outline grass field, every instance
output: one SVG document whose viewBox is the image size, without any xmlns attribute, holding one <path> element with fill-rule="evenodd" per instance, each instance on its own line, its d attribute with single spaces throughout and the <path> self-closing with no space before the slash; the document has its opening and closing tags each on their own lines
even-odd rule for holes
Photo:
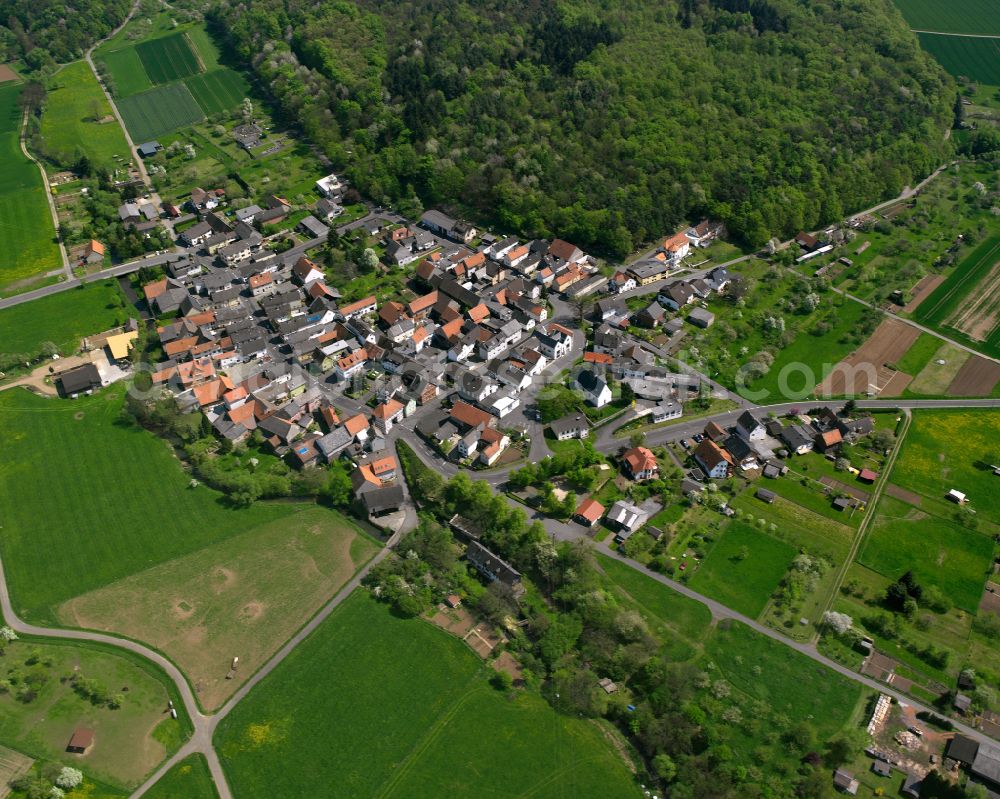
<svg viewBox="0 0 1000 799">
<path fill-rule="evenodd" d="M 808 331 L 801 332 L 790 345 L 779 352 L 767 374 L 754 381 L 750 386 L 751 391 L 745 396 L 763 404 L 802 399 L 811 395 L 815 386 L 853 349 L 853 345 L 839 342 L 840 337 L 856 328 L 866 308 L 859 303 L 847 301 L 841 306 L 830 311 L 825 318 L 831 325 L 830 330 L 821 337 L 810 335 Z M 766 392 L 758 400 L 759 392 Z M 818 317 L 813 326 L 820 321 Z"/>
<path fill-rule="evenodd" d="M 893 0 L 906 20 L 912 28 L 922 30 L 982 34 L 1000 34 L 1000 23 L 993 0 L 959 0 L 945 4 L 937 0 Z"/>
<path fill-rule="evenodd" d="M 135 50 L 153 84 L 166 84 L 201 72 L 201 66 L 188 41 L 186 33 L 180 32 L 172 35 L 141 42 L 135 46 Z"/>
<path fill-rule="evenodd" d="M 117 386 L 85 399 L 72 402 L 42 399 L 20 389 L 0 393 L 0 504 L 5 510 L 0 543 L 17 613 L 41 621 L 52 621 L 56 607 L 69 599 L 235 535 L 246 530 L 288 515 L 293 509 L 290 505 L 258 504 L 246 510 L 230 510 L 219 494 L 203 486 L 188 488 L 189 476 L 180 468 L 167 444 L 148 432 L 119 422 L 124 388 Z"/>
<path fill-rule="evenodd" d="M 378 550 L 375 543 L 362 535 L 356 526 L 338 513 L 309 504 L 279 519 L 70 600 L 58 609 L 60 622 L 72 626 L 113 631 L 152 644 L 178 664 L 196 687 L 200 703 L 209 710 L 217 708 Z M 233 655 L 241 659 L 236 679 L 225 679 Z"/>
<path fill-rule="evenodd" d="M 56 233 L 47 203 L 45 186 L 38 168 L 21 151 L 19 141 L 22 117 L 17 101 L 22 88 L 19 83 L 0 84 L 0 291 L 7 284 L 32 277 L 61 267 L 61 258 L 56 239 Z M 0 335 L 0 350 L 7 346 L 6 336 Z"/>
<path fill-rule="evenodd" d="M 218 796 L 211 778 L 207 763 L 202 755 L 196 754 L 186 758 L 175 766 L 144 795 L 150 799 L 214 799 Z"/>
<path fill-rule="evenodd" d="M 730 503 L 734 509 L 744 511 L 758 518 L 763 518 L 777 526 L 776 532 L 767 534 L 785 541 L 797 549 L 802 548 L 814 555 L 823 557 L 832 562 L 842 562 L 847 555 L 854 532 L 852 528 L 822 516 L 780 496 L 770 505 L 754 497 L 755 484 L 751 484 L 750 488 Z M 770 488 L 773 481 L 768 481 L 764 487 Z"/>
<path fill-rule="evenodd" d="M 67 643 L 27 640 L 10 643 L 0 663 L 0 677 L 7 679 L 15 672 L 21 675 L 21 682 L 31 674 L 39 681 L 35 698 L 27 702 L 14 696 L 14 691 L 0 693 L 0 742 L 36 757 L 68 761 L 94 777 L 118 787 L 134 786 L 169 753 L 164 740 L 175 750 L 183 737 L 182 721 L 171 720 L 165 709 L 171 696 L 157 677 L 131 660 L 108 651 Z M 122 694 L 122 706 L 118 710 L 95 704 L 75 692 L 71 683 L 62 681 L 76 670 L 85 678 L 98 681 L 112 694 Z M 95 743 L 87 754 L 70 758 L 65 753 L 65 747 L 74 729 L 80 725 L 95 730 Z"/>
<path fill-rule="evenodd" d="M 42 343 L 48 341 L 54 342 L 63 354 L 70 354 L 78 348 L 82 337 L 109 329 L 128 320 L 129 313 L 123 306 L 124 300 L 116 281 L 108 280 L 65 291 L 27 303 L 0 310 L 0 353 L 19 353 L 34 357 L 40 350 Z"/>
<path fill-rule="evenodd" d="M 993 542 L 986 534 L 968 530 L 948 520 L 931 515 L 891 497 L 884 497 L 879 504 L 876 518 L 858 557 L 859 562 L 890 579 L 896 579 L 909 570 L 913 571 L 919 583 L 924 586 L 936 586 L 960 608 L 975 613 L 982 594 L 993 551 Z"/>
<path fill-rule="evenodd" d="M 948 388 L 967 360 L 971 357 L 969 352 L 959 348 L 952 344 L 938 341 L 940 345 L 923 368 L 917 374 L 907 388 L 910 393 L 934 396 L 941 396 L 946 394 Z"/>
<path fill-rule="evenodd" d="M 706 633 L 711 622 L 711 613 L 705 605 L 668 589 L 629 566 L 605 555 L 598 555 L 598 563 L 607 576 L 627 593 L 640 606 L 659 621 L 683 636 L 697 640 Z"/>
<path fill-rule="evenodd" d="M 928 33 L 920 33 L 918 36 L 922 47 L 933 55 L 948 72 L 955 76 L 963 76 L 973 81 L 994 85 L 1000 84 L 1000 39 L 984 38 Z"/>
<path fill-rule="evenodd" d="M 826 741 L 846 724 L 863 692 L 857 684 L 781 644 L 756 633 L 742 624 L 726 621 L 721 623 L 706 644 L 706 651 L 729 681 L 746 694 L 765 703 L 772 711 L 797 720 L 807 719 L 816 730 L 818 740 Z"/>
<path fill-rule="evenodd" d="M 184 82 L 178 82 L 118 100 L 118 108 L 134 141 L 139 142 L 149 140 L 183 127 L 196 123 L 204 119 L 204 114 Z"/>
<path fill-rule="evenodd" d="M 735 520 L 725 530 L 721 537 L 714 545 L 690 581 L 691 587 L 752 618 L 756 618 L 762 611 L 787 570 L 797 551 L 791 545 L 760 532 Z"/>
<path fill-rule="evenodd" d="M 981 285 L 1000 259 L 1000 235 L 994 235 L 981 243 L 961 262 L 949 276 L 915 311 L 914 318 L 924 324 L 938 328 L 946 328 L 948 335 L 990 355 L 1000 355 L 1000 325 L 995 323 L 1000 317 L 1000 309 L 994 309 L 996 313 L 992 330 L 982 341 L 973 340 L 959 330 L 947 325 L 948 320 L 969 300 L 970 295 L 981 290 L 994 287 Z"/>
<path fill-rule="evenodd" d="M 51 80 L 41 122 L 41 135 L 47 157 L 61 167 L 71 167 L 77 160 L 80 153 L 86 154 L 95 164 L 112 169 L 119 163 L 115 156 L 127 163 L 132 159 L 123 133 L 101 88 L 86 61 L 78 61 L 63 67 Z"/>
<path fill-rule="evenodd" d="M 941 340 L 935 336 L 927 333 L 921 333 L 919 337 L 896 363 L 895 368 L 904 373 L 913 376 L 917 375 L 927 364 L 941 345 Z"/>
<path fill-rule="evenodd" d="M 914 410 L 913 419 L 891 477 L 891 482 L 929 497 L 941 500 L 953 488 L 966 493 L 971 506 L 980 516 L 1000 525 L 1000 478 L 985 466 L 1000 439 L 1000 414 L 993 410 L 958 409 Z"/>
<path fill-rule="evenodd" d="M 120 50 L 111 51 L 101 55 L 100 60 L 106 66 L 108 74 L 113 84 L 116 98 L 123 98 L 152 88 L 153 84 L 146 72 L 144 67 L 134 47 L 127 47 Z"/>
<path fill-rule="evenodd" d="M 213 71 L 187 78 L 184 82 L 207 117 L 234 108 L 240 105 L 249 92 L 249 84 L 242 75 L 228 68 L 221 68 Z"/>
<path fill-rule="evenodd" d="M 488 686 L 484 666 L 461 641 L 419 621 L 399 619 L 362 592 L 355 593 L 221 723 L 216 740 L 233 792 L 245 799 L 273 796 L 276 784 L 286 796 L 338 795 L 354 797 L 496 796 L 498 782 L 504 783 L 503 795 L 551 797 L 572 796 L 633 797 L 637 789 L 623 763 L 594 724 L 559 715 L 534 696 L 523 695 L 512 701 Z"/>
</svg>

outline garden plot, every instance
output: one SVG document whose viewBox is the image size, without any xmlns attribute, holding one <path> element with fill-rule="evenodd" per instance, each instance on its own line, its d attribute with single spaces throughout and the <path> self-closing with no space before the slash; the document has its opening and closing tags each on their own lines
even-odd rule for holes
<svg viewBox="0 0 1000 799">
<path fill-rule="evenodd" d="M 946 324 L 967 335 L 972 339 L 979 342 L 985 341 L 997 326 L 997 317 L 1000 310 L 1000 259 L 989 270 L 985 277 L 978 281 L 973 291 L 970 292 L 967 302 L 945 319 Z"/>
<path fill-rule="evenodd" d="M 1000 380 L 1000 364 L 977 355 L 968 359 L 959 370 L 947 390 L 948 396 L 965 397 L 988 396 Z"/>
<path fill-rule="evenodd" d="M 889 365 L 902 358 L 919 336 L 919 330 L 896 319 L 885 319 L 863 345 L 835 366 L 828 376 L 816 387 L 816 393 L 822 396 L 858 395 L 872 393 L 879 393 L 889 385 L 898 372 Z"/>
</svg>

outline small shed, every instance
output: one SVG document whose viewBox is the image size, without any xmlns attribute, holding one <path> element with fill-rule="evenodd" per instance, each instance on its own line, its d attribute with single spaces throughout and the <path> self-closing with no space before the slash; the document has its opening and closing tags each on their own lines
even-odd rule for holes
<svg viewBox="0 0 1000 799">
<path fill-rule="evenodd" d="M 859 783 L 852 773 L 842 769 L 838 769 L 834 775 L 834 786 L 841 791 L 850 795 L 856 795 L 859 787 Z"/>
<path fill-rule="evenodd" d="M 892 776 L 892 769 L 890 764 L 883 760 L 877 759 L 872 764 L 871 771 L 879 776 L 888 777 Z"/>
<path fill-rule="evenodd" d="M 955 489 L 950 489 L 946 495 L 948 499 L 960 505 L 965 503 L 967 498 L 965 494 Z"/>
<path fill-rule="evenodd" d="M 598 681 L 601 688 L 605 691 L 605 693 L 610 695 L 616 693 L 618 689 L 615 683 L 609 678 L 605 677 Z"/>
<path fill-rule="evenodd" d="M 835 510 L 842 511 L 846 510 L 853 507 L 852 502 L 848 499 L 844 497 L 838 497 L 833 500 L 832 506 Z"/>
<path fill-rule="evenodd" d="M 713 313 L 701 308 L 694 308 L 689 314 L 687 318 L 690 323 L 696 326 L 706 329 L 714 324 L 715 317 Z"/>
<path fill-rule="evenodd" d="M 909 771 L 906 775 L 902 788 L 902 792 L 913 799 L 919 799 L 922 786 L 922 777 Z"/>
<path fill-rule="evenodd" d="M 445 602 L 448 606 L 448 607 L 453 609 L 458 608 L 461 604 L 461 598 L 456 594 L 452 594 L 447 596 Z"/>
<path fill-rule="evenodd" d="M 860 472 L 858 476 L 859 481 L 867 483 L 874 483 L 878 478 L 878 473 L 868 468 L 863 468 Z"/>
<path fill-rule="evenodd" d="M 65 751 L 76 754 L 86 754 L 91 748 L 94 742 L 95 733 L 92 729 L 85 727 L 79 727 L 74 730 Z"/>
<path fill-rule="evenodd" d="M 963 715 L 968 712 L 971 706 L 971 698 L 965 694 L 959 693 L 954 697 L 953 704 L 954 709 L 963 714 Z"/>
<path fill-rule="evenodd" d="M 766 489 L 758 488 L 755 495 L 759 499 L 769 504 L 773 504 L 776 498 L 775 493 Z"/>
</svg>

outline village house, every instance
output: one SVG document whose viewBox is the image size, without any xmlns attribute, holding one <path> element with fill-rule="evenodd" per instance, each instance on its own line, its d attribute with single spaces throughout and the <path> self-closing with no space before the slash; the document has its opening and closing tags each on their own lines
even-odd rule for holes
<svg viewBox="0 0 1000 799">
<path fill-rule="evenodd" d="M 601 408 L 609 404 L 613 398 L 612 391 L 603 377 L 590 370 L 581 370 L 576 379 L 576 386 L 582 391 L 585 401 L 597 408 Z"/>
<path fill-rule="evenodd" d="M 550 429 L 557 440 L 562 441 L 573 439 L 583 439 L 588 437 L 589 433 L 589 423 L 583 413 L 572 413 L 550 423 Z"/>
<path fill-rule="evenodd" d="M 710 439 L 706 438 L 698 445 L 693 454 L 695 460 L 709 478 L 723 479 L 731 475 L 733 466 L 733 460 L 731 455 Z"/>
<path fill-rule="evenodd" d="M 633 481 L 643 481 L 657 478 L 659 474 L 657 458 L 648 448 L 639 446 L 625 452 L 622 457 L 626 471 Z"/>
</svg>

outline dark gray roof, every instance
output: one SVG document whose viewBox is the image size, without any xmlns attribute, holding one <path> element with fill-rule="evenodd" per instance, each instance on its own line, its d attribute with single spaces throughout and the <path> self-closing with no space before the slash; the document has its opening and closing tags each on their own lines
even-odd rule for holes
<svg viewBox="0 0 1000 799">
<path fill-rule="evenodd" d="M 63 372 L 59 377 L 59 381 L 65 393 L 70 394 L 101 387 L 101 377 L 95 365 L 90 363 Z"/>
<path fill-rule="evenodd" d="M 404 503 L 404 493 L 401 485 L 391 485 L 364 492 L 361 496 L 361 501 L 369 514 L 398 508 Z"/>
</svg>

